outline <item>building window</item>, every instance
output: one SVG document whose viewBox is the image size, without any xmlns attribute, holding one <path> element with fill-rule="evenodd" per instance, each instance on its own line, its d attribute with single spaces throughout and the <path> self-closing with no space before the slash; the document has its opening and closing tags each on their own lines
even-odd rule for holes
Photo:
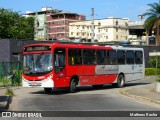
<svg viewBox="0 0 160 120">
<path fill-rule="evenodd" d="M 118 35 L 116 35 L 116 39 L 118 39 Z"/>
<path fill-rule="evenodd" d="M 116 25 L 118 25 L 118 21 L 116 21 Z"/>
<path fill-rule="evenodd" d="M 78 25 L 77 28 L 78 29 L 79 29 Z"/>
<path fill-rule="evenodd" d="M 108 29 L 106 29 L 106 32 L 108 32 Z"/>
<path fill-rule="evenodd" d="M 57 30 L 64 30 L 64 27 L 58 27 Z"/>
<path fill-rule="evenodd" d="M 57 24 L 64 24 L 64 21 L 58 21 Z"/>
<path fill-rule="evenodd" d="M 60 33 L 56 35 L 59 37 L 64 36 L 64 33 Z"/>
<path fill-rule="evenodd" d="M 71 32 L 71 35 L 73 35 L 73 32 Z"/>
<path fill-rule="evenodd" d="M 108 36 L 106 36 L 106 39 L 108 39 Z"/>
<path fill-rule="evenodd" d="M 118 28 L 116 28 L 116 32 L 118 32 Z"/>
</svg>

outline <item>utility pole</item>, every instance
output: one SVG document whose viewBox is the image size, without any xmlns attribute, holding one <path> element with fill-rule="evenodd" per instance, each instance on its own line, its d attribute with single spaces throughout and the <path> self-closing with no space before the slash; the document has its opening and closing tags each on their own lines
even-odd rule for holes
<svg viewBox="0 0 160 120">
<path fill-rule="evenodd" d="M 38 19 L 38 12 L 36 12 L 35 16 L 34 29 L 35 33 L 34 38 L 36 40 L 38 40 L 38 28 L 39 24 Z"/>
<path fill-rule="evenodd" d="M 94 43 L 94 8 L 92 8 L 92 15 L 91 13 L 92 19 L 92 35 L 91 42 Z"/>
</svg>

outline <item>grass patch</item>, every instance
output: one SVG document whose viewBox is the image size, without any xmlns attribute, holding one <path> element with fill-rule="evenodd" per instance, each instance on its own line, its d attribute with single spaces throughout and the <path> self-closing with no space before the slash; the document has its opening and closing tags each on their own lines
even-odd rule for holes
<svg viewBox="0 0 160 120">
<path fill-rule="evenodd" d="M 0 78 L 0 87 L 4 87 L 12 85 L 11 84 L 11 79 L 7 78 Z"/>
</svg>

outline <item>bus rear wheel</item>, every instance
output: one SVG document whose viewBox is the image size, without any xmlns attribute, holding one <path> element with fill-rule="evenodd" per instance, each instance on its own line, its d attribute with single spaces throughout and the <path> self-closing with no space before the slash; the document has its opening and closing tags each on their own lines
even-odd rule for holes
<svg viewBox="0 0 160 120">
<path fill-rule="evenodd" d="M 117 83 L 113 83 L 112 86 L 115 87 L 121 88 L 124 87 L 125 81 L 124 74 L 123 76 L 122 74 L 118 76 Z"/>
<path fill-rule="evenodd" d="M 51 93 L 52 88 L 44 88 L 45 93 Z"/>
<path fill-rule="evenodd" d="M 72 93 L 76 92 L 76 86 L 77 84 L 76 79 L 73 78 L 70 83 L 70 92 Z"/>
<path fill-rule="evenodd" d="M 118 78 L 117 83 L 117 87 L 121 88 L 124 87 L 125 81 L 125 79 L 123 75 L 119 75 Z"/>
</svg>

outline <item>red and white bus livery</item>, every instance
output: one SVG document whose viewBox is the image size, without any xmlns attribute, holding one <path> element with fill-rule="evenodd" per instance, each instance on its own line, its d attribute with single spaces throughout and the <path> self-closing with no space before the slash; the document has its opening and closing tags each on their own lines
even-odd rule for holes
<svg viewBox="0 0 160 120">
<path fill-rule="evenodd" d="M 58 88 L 69 87 L 70 92 L 75 92 L 77 84 L 79 86 L 91 85 L 94 87 L 101 87 L 105 84 L 112 84 L 113 86 L 122 87 L 124 86 L 126 82 L 134 80 L 141 79 L 144 77 L 144 53 L 142 48 L 132 48 L 112 46 L 107 46 L 89 45 L 69 43 L 66 44 L 62 43 L 54 43 L 50 44 L 33 44 L 24 46 L 23 51 L 23 70 L 22 79 L 23 87 L 43 87 L 46 92 L 50 92 L 54 88 Z"/>
</svg>

